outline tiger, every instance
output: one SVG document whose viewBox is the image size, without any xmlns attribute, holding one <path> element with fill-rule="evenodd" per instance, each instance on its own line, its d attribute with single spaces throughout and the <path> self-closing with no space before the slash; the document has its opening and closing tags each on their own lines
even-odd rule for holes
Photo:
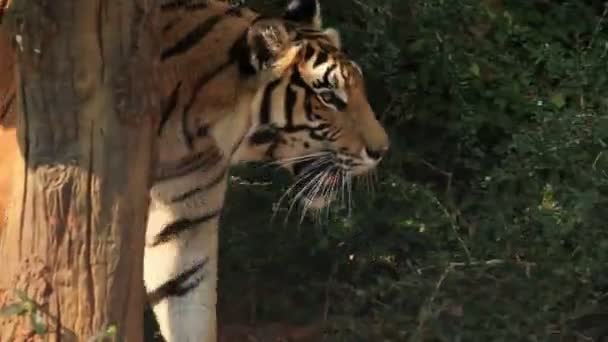
<svg viewBox="0 0 608 342">
<path fill-rule="evenodd" d="M 289 0 L 280 16 L 264 15 L 246 7 L 218 1 L 172 0 L 161 3 L 159 29 L 161 45 L 159 71 L 161 79 L 161 115 L 158 127 L 158 156 L 151 189 L 144 257 L 144 286 L 161 333 L 166 341 L 217 341 L 216 301 L 217 297 L 219 223 L 227 190 L 229 168 L 233 165 L 252 162 L 275 162 L 292 175 L 295 182 L 324 185 L 325 191 L 306 191 L 312 186 L 300 186 L 300 201 L 311 208 L 327 207 L 336 197 L 333 185 L 348 178 L 367 174 L 375 169 L 389 149 L 389 138 L 367 99 L 362 68 L 342 50 L 340 33 L 336 29 L 323 27 L 319 0 Z"/>
</svg>

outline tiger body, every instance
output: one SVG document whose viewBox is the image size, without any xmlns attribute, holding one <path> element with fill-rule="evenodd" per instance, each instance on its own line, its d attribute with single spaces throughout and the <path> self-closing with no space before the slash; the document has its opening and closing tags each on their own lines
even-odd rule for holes
<svg viewBox="0 0 608 342">
<path fill-rule="evenodd" d="M 292 173 L 300 187 L 296 196 L 308 207 L 319 208 L 329 204 L 338 185 L 353 176 L 365 174 L 376 167 L 389 144 L 386 132 L 377 120 L 367 100 L 361 69 L 341 51 L 339 35 L 334 29 L 321 29 L 321 10 L 318 0 L 291 0 L 282 18 L 266 17 L 246 8 L 234 7 L 222 2 L 198 0 L 168 0 L 162 2 L 158 29 L 162 44 L 160 60 L 161 117 L 158 129 L 158 153 L 152 188 L 146 233 L 144 264 L 144 282 L 147 294 L 164 338 L 168 342 L 196 341 L 213 342 L 217 340 L 216 312 L 219 222 L 226 193 L 229 166 L 246 161 L 274 161 Z"/>
<path fill-rule="evenodd" d="M 282 18 L 266 18 L 246 8 L 234 7 L 225 3 L 176 1 L 163 4 L 160 30 L 163 40 L 160 75 L 163 79 L 162 116 L 158 134 L 160 140 L 155 183 L 151 190 L 151 200 L 146 237 L 144 280 L 149 299 L 164 337 L 168 341 L 217 341 L 216 318 L 218 249 L 218 227 L 226 193 L 228 169 L 233 164 L 248 161 L 295 159 L 329 150 L 334 151 L 333 163 L 354 173 L 363 173 L 374 167 L 388 146 L 386 134 L 375 118 L 366 98 L 361 69 L 340 52 L 336 31 L 321 31 L 320 5 L 317 0 L 292 0 Z M 330 198 L 312 196 L 306 200 L 326 205 Z M 296 176 L 301 171 L 291 164 L 285 166 Z M 319 182 L 320 176 L 309 176 L 309 180 Z"/>
</svg>

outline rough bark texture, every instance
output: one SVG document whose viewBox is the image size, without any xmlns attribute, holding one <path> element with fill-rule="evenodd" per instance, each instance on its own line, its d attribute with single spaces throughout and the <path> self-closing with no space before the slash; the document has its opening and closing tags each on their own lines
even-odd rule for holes
<svg viewBox="0 0 608 342">
<path fill-rule="evenodd" d="M 29 315 L 0 317 L 0 341 L 85 341 L 112 325 L 116 326 L 119 340 L 134 342 L 142 340 L 143 314 L 142 265 L 145 221 L 147 214 L 149 183 L 153 152 L 153 128 L 157 120 L 158 107 L 150 76 L 154 75 L 151 57 L 158 55 L 145 14 L 153 6 L 152 0 L 127 1 L 109 0 L 22 0 L 14 3 L 2 25 L 10 24 L 11 35 L 16 43 L 16 95 L 18 157 L 10 161 L 16 169 L 10 185 L 14 189 L 6 226 L 0 233 L 0 258 L 2 265 L 0 276 L 0 307 L 20 302 L 14 290 L 21 290 L 36 303 L 47 331 L 42 335 L 34 333 Z"/>
</svg>

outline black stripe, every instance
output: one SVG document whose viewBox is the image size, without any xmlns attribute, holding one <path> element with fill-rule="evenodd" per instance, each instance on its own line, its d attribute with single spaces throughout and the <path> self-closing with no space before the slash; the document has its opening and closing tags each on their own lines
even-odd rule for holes
<svg viewBox="0 0 608 342">
<path fill-rule="evenodd" d="M 223 17 L 218 15 L 219 16 L 213 16 L 209 18 L 200 24 L 196 26 L 193 30 L 188 33 L 182 38 L 173 46 L 164 50 L 161 55 L 161 62 L 167 59 L 186 52 L 202 40 L 214 27 Z"/>
<path fill-rule="evenodd" d="M 323 141 L 327 140 L 325 134 L 323 133 L 319 134 L 316 130 L 313 130 L 309 131 L 309 136 L 312 140 Z"/>
<path fill-rule="evenodd" d="M 189 150 L 193 151 L 193 136 L 191 132 L 189 131 L 188 126 L 188 120 L 187 122 L 189 111 L 185 110 L 183 110 L 181 118 L 182 132 L 184 136 L 185 137 L 183 137 Z"/>
<path fill-rule="evenodd" d="M 260 120 L 259 124 L 265 124 L 270 123 L 272 97 L 273 90 L 277 87 L 282 80 L 279 79 L 272 82 L 265 87 L 264 94 L 260 110 Z"/>
<path fill-rule="evenodd" d="M 250 144 L 255 145 L 263 145 L 275 142 L 279 138 L 278 131 L 275 126 L 262 126 L 264 127 L 254 132 L 249 138 Z"/>
<path fill-rule="evenodd" d="M 247 38 L 248 28 L 246 28 L 237 39 L 230 48 L 229 53 L 230 60 L 234 61 L 238 63 L 239 71 L 240 75 L 252 75 L 256 73 L 256 70 L 250 61 L 251 51 L 247 43 Z"/>
<path fill-rule="evenodd" d="M 162 4 L 161 5 L 161 11 L 168 11 L 177 9 L 183 7 L 189 3 L 191 1 L 187 0 L 177 0 L 175 1 L 170 2 Z"/>
<path fill-rule="evenodd" d="M 331 104 L 336 107 L 336 109 L 340 111 L 344 111 L 346 109 L 347 105 L 347 103 L 345 102 L 340 98 L 336 96 L 335 95 L 334 99 Z"/>
<path fill-rule="evenodd" d="M 207 150 L 200 153 L 194 154 L 177 162 L 176 165 L 158 165 L 155 177 L 155 181 L 158 182 L 180 177 L 184 176 L 195 171 L 205 172 L 211 167 L 215 165 L 222 160 L 222 153 L 214 146 L 212 151 Z"/>
<path fill-rule="evenodd" d="M 207 83 L 233 63 L 233 61 L 229 60 L 210 72 L 198 78 L 193 88 L 193 90 L 186 104 L 182 113 L 182 128 L 185 138 L 187 146 L 191 149 L 193 148 L 193 135 L 188 131 L 187 121 L 190 110 L 197 98 L 201 90 Z"/>
<path fill-rule="evenodd" d="M 332 86 L 331 82 L 329 80 L 329 76 L 332 71 L 337 68 L 337 64 L 333 64 L 326 69 L 324 74 L 323 79 L 319 79 L 314 81 L 313 83 L 313 87 L 318 89 L 319 88 L 331 88 Z"/>
<path fill-rule="evenodd" d="M 304 81 L 301 75 L 297 69 L 293 72 L 290 82 L 291 80 L 292 84 L 296 85 L 303 88 L 308 89 L 312 91 L 311 87 Z"/>
<path fill-rule="evenodd" d="M 208 257 L 197 263 L 177 276 L 161 285 L 156 289 L 147 293 L 148 301 L 152 307 L 165 298 L 177 296 L 178 297 L 184 296 L 197 287 L 201 283 L 204 278 L 204 274 L 201 274 L 197 277 L 193 279 L 186 285 L 185 283 L 198 273 L 202 273 L 201 271 L 203 270 L 208 262 L 209 258 Z"/>
<path fill-rule="evenodd" d="M 181 234 L 185 232 L 196 228 L 200 225 L 220 216 L 222 210 L 219 209 L 212 212 L 197 218 L 191 219 L 183 218 L 169 224 L 165 226 L 159 234 L 157 234 L 153 242 L 148 247 L 154 247 L 164 243 L 168 242 L 177 238 Z"/>
<path fill-rule="evenodd" d="M 326 140 L 324 136 L 318 132 L 329 127 L 329 124 L 322 124 L 317 127 L 312 127 L 305 125 L 296 125 L 289 127 L 283 127 L 279 130 L 289 133 L 294 133 L 304 131 L 308 131 L 310 138 L 314 140 Z"/>
<path fill-rule="evenodd" d="M 327 52 L 332 53 L 338 52 L 338 49 L 334 46 L 328 41 L 325 41 L 319 40 L 326 37 L 325 36 L 321 36 L 317 38 L 320 38 L 317 42 L 317 43 L 322 50 Z"/>
<path fill-rule="evenodd" d="M 203 125 L 197 128 L 196 136 L 199 137 L 205 137 L 209 135 L 209 133 L 210 127 L 207 125 Z"/>
<path fill-rule="evenodd" d="M 162 106 L 161 119 L 157 134 L 160 135 L 163 129 L 171 114 L 174 110 L 178 102 L 179 96 L 179 90 L 181 86 L 182 82 L 180 80 L 172 91 L 168 99 L 161 100 L 161 108 Z"/>
<path fill-rule="evenodd" d="M 286 87 L 285 100 L 284 106 L 285 106 L 286 123 L 287 127 L 289 127 L 293 126 L 293 112 L 296 102 L 297 98 L 296 94 L 297 95 L 295 91 L 291 89 L 291 86 Z"/>
<path fill-rule="evenodd" d="M 243 134 L 239 140 L 233 147 L 231 151 L 230 157 L 231 156 L 235 154 L 238 149 L 242 144 L 245 139 L 247 134 Z"/>
<path fill-rule="evenodd" d="M 187 119 L 190 109 L 194 104 L 201 90 L 206 84 L 231 65 L 237 61 L 239 65 L 239 72 L 243 75 L 250 75 L 255 73 L 255 70 L 248 61 L 250 52 L 246 43 L 247 28 L 243 33 L 235 42 L 230 49 L 228 60 L 211 71 L 199 77 L 196 81 L 189 99 L 184 107 L 184 111 L 182 114 L 182 126 L 186 142 L 189 148 L 192 148 L 192 135 L 187 128 Z"/>
<path fill-rule="evenodd" d="M 309 45 L 307 45 L 306 48 L 305 55 L 304 59 L 307 61 L 311 58 L 312 58 L 316 50 Z"/>
<path fill-rule="evenodd" d="M 276 159 L 275 154 L 276 149 L 278 148 L 281 143 L 285 143 L 285 140 L 279 137 L 279 138 L 274 140 L 269 146 L 266 152 L 265 153 L 266 158 L 267 158 L 271 160 L 275 160 Z"/>
<path fill-rule="evenodd" d="M 191 94 L 184 108 L 185 111 L 189 111 L 196 99 L 200 91 L 204 86 L 204 85 L 210 81 L 216 76 L 232 64 L 234 62 L 231 60 L 229 60 L 214 69 L 210 72 L 199 77 L 196 81 Z"/>
<path fill-rule="evenodd" d="M 316 67 L 321 64 L 327 62 L 328 58 L 328 54 L 326 52 L 320 51 L 317 55 L 317 57 L 314 63 L 313 62 L 313 67 Z"/>
<path fill-rule="evenodd" d="M 308 89 L 306 89 L 305 98 L 304 100 L 305 114 L 308 121 L 316 121 L 313 117 L 313 111 L 311 99 L 315 94 L 312 90 Z"/>
<path fill-rule="evenodd" d="M 180 20 L 180 18 L 174 18 L 165 24 L 162 28 L 162 32 L 165 33 L 172 29 Z"/>
<path fill-rule="evenodd" d="M 0 121 L 4 119 L 8 114 L 11 107 L 16 98 L 16 94 L 14 92 L 9 98 L 4 107 L 0 113 Z"/>
<path fill-rule="evenodd" d="M 288 133 L 294 133 L 302 131 L 309 131 L 314 130 L 314 128 L 310 126 L 304 125 L 293 125 L 295 126 L 279 128 L 281 129 L 280 130 L 285 132 Z"/>
<path fill-rule="evenodd" d="M 211 189 L 220 183 L 226 176 L 228 169 L 226 166 L 219 174 L 219 175 L 214 178 L 207 184 L 190 190 L 178 196 L 177 196 L 170 200 L 171 203 L 175 203 L 184 201 L 200 193 L 203 193 Z"/>
<path fill-rule="evenodd" d="M 161 11 L 170 11 L 180 9 L 180 8 L 189 10 L 204 9 L 208 7 L 207 0 L 203 0 L 199 3 L 192 3 L 192 0 L 176 0 L 174 1 L 165 3 L 161 5 Z"/>
<path fill-rule="evenodd" d="M 342 130 L 340 128 L 336 128 L 329 136 L 329 140 L 334 141 L 338 140 L 337 139 L 340 135 Z"/>
</svg>

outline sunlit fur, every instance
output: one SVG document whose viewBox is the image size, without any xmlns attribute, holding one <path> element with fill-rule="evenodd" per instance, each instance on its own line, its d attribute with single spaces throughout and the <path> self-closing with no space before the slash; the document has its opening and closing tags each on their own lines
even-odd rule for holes
<svg viewBox="0 0 608 342">
<path fill-rule="evenodd" d="M 361 69 L 340 50 L 340 38 L 336 30 L 321 30 L 321 9 L 316 0 L 294 0 L 289 3 L 283 18 L 262 17 L 250 10 L 217 2 L 173 0 L 162 4 L 159 31 L 162 37 L 161 73 L 163 92 L 161 121 L 158 128 L 159 150 L 155 181 L 151 191 L 151 202 L 146 235 L 144 278 L 149 301 L 152 305 L 163 336 L 168 342 L 185 341 L 216 341 L 216 300 L 218 245 L 218 228 L 227 185 L 227 170 L 231 164 L 248 161 L 264 161 L 276 163 L 290 170 L 296 178 L 287 195 L 303 204 L 305 209 L 326 206 L 339 192 L 349 192 L 352 176 L 365 174 L 374 169 L 388 148 L 388 139 L 367 101 Z"/>
</svg>

